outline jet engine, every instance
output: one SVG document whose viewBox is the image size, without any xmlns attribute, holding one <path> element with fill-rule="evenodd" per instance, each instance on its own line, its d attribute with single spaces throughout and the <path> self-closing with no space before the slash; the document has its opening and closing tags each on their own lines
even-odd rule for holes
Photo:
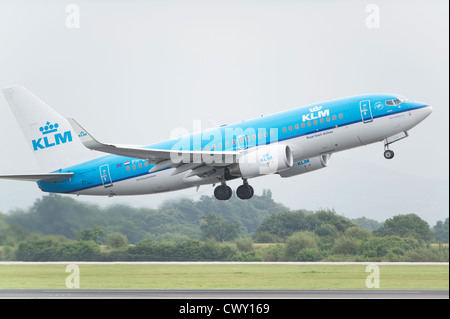
<svg viewBox="0 0 450 319">
<path fill-rule="evenodd" d="M 309 172 L 323 168 L 327 166 L 329 159 L 331 155 L 330 154 L 327 154 L 308 159 L 303 160 L 295 163 L 292 167 L 286 170 L 279 172 L 279 175 L 284 178 L 293 176 Z"/>
<path fill-rule="evenodd" d="M 230 175 L 237 176 L 244 178 L 248 178 L 280 172 L 290 168 L 293 166 L 293 157 L 289 146 L 282 144 L 272 144 L 270 145 L 260 146 L 248 149 L 239 159 L 238 162 L 229 168 Z"/>
</svg>

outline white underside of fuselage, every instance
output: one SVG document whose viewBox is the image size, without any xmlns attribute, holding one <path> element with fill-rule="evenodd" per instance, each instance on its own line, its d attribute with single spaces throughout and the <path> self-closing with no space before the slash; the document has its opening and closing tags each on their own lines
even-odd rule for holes
<svg viewBox="0 0 450 319">
<path fill-rule="evenodd" d="M 278 142 L 288 145 L 291 149 L 295 161 L 333 153 L 381 141 L 398 133 L 408 131 L 419 123 L 429 114 L 429 110 L 425 108 L 398 113 L 374 119 L 370 122 L 359 122 L 299 137 Z M 194 176 L 186 178 L 190 171 L 174 175 L 174 168 L 170 168 L 154 173 L 150 173 L 138 177 L 134 177 L 104 186 L 99 186 L 83 190 L 75 193 L 82 195 L 118 196 L 127 195 L 139 195 L 173 191 L 193 187 L 200 185 L 219 183 L 218 175 L 205 178 Z"/>
</svg>

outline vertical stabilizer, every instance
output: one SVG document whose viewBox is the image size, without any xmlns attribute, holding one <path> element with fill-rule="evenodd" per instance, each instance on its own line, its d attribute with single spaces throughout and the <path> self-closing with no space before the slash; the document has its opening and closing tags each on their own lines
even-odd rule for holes
<svg viewBox="0 0 450 319">
<path fill-rule="evenodd" d="M 37 97 L 20 85 L 3 88 L 2 91 L 18 122 L 33 153 L 39 165 L 44 171 L 49 172 L 55 171 L 59 169 L 74 165 L 93 158 L 95 154 L 86 149 L 75 134 L 67 120 L 60 115 L 48 106 Z"/>
</svg>

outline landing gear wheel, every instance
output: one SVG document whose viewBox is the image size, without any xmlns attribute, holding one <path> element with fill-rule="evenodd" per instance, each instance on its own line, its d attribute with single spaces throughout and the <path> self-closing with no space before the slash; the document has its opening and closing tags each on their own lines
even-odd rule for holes
<svg viewBox="0 0 450 319">
<path fill-rule="evenodd" d="M 219 200 L 226 200 L 230 199 L 232 195 L 232 191 L 230 187 L 224 184 L 223 185 L 217 186 L 214 190 L 214 196 Z"/>
<path fill-rule="evenodd" d="M 249 199 L 253 197 L 254 192 L 253 188 L 249 185 L 248 184 L 244 184 L 244 185 L 239 186 L 236 191 L 236 195 L 241 199 Z"/>
<path fill-rule="evenodd" d="M 391 150 L 385 150 L 384 153 L 384 157 L 387 159 L 392 159 L 394 156 L 394 152 Z"/>
</svg>

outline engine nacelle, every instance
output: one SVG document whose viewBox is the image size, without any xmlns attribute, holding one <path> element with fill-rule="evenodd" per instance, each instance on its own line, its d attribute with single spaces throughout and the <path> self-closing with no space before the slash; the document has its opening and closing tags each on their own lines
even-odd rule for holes
<svg viewBox="0 0 450 319">
<path fill-rule="evenodd" d="M 328 164 L 329 159 L 331 155 L 330 154 L 326 154 L 320 156 L 309 159 L 307 159 L 297 162 L 290 168 L 279 173 L 280 176 L 284 178 L 293 176 L 309 172 L 326 167 Z"/>
<path fill-rule="evenodd" d="M 233 165 L 229 169 L 231 175 L 246 178 L 250 178 L 263 175 L 271 174 L 283 171 L 292 167 L 293 165 L 293 157 L 289 146 L 282 144 L 273 144 L 269 145 L 255 147 L 250 149 L 239 158 L 238 163 Z"/>
</svg>

